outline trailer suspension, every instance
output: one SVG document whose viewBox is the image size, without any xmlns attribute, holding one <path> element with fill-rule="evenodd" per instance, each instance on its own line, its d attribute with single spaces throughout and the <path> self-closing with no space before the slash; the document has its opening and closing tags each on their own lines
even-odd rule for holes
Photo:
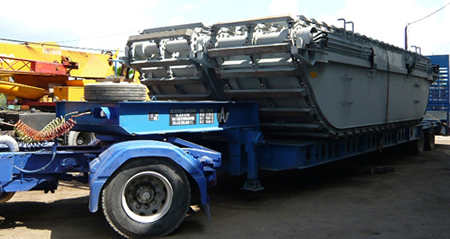
<svg viewBox="0 0 450 239">
<path fill-rule="evenodd" d="M 90 114 L 92 112 L 86 112 L 82 113 L 76 112 L 72 112 L 60 117 L 53 120 L 48 124 L 40 131 L 34 129 L 19 120 L 15 124 L 11 124 L 3 122 L 0 123 L 13 127 L 14 127 L 14 130 L 19 138 L 21 140 L 25 143 L 35 143 L 47 141 L 55 139 L 68 132 L 75 126 L 76 122 L 74 118 L 84 115 Z M 72 115 L 67 121 L 66 118 L 70 115 Z"/>
</svg>

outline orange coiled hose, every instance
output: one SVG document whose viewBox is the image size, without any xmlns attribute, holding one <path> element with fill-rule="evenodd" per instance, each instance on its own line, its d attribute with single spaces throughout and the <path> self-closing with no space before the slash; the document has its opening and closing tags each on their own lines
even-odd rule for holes
<svg viewBox="0 0 450 239">
<path fill-rule="evenodd" d="M 80 113 L 76 112 L 69 113 L 64 117 L 57 118 L 52 121 L 48 124 L 40 131 L 34 129 L 19 120 L 14 124 L 4 122 L 0 123 L 13 127 L 17 135 L 23 142 L 28 143 L 34 143 L 47 141 L 55 139 L 68 132 L 75 126 L 76 122 L 74 118 L 84 115 L 90 114 L 90 110 L 89 112 Z M 68 115 L 73 115 L 66 121 L 65 119 Z"/>
<path fill-rule="evenodd" d="M 28 125 L 20 121 L 20 120 L 15 124 L 14 129 L 19 138 L 28 143 L 36 142 L 40 142 L 52 140 L 68 132 L 75 126 L 76 122 L 71 118 L 56 127 L 46 130 L 39 131 L 32 128 Z"/>
</svg>

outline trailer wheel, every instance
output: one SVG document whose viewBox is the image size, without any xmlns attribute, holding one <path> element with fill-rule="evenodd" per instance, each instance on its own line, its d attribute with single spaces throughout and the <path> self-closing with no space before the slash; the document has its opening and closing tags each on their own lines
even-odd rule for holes
<svg viewBox="0 0 450 239">
<path fill-rule="evenodd" d="M 83 145 L 87 145 L 95 140 L 96 138 L 94 133 L 90 132 L 70 131 L 68 135 L 67 144 L 71 146 Z"/>
<path fill-rule="evenodd" d="M 409 152 L 411 152 L 413 154 L 422 154 L 424 152 L 425 144 L 425 138 L 423 134 L 421 137 L 416 140 L 411 141 L 408 146 L 409 146 Z"/>
<path fill-rule="evenodd" d="M 111 180 L 107 184 L 103 191 L 102 204 L 104 215 L 111 226 L 121 235 L 127 237 L 157 237 L 166 235 L 172 232 L 180 225 L 186 214 L 190 205 L 190 187 L 189 182 L 183 170 L 176 164 L 169 159 L 157 158 L 140 159 L 125 165 L 122 169 L 113 175 Z"/>
<path fill-rule="evenodd" d="M 0 196 L 0 203 L 4 203 L 8 201 L 13 197 L 15 193 L 13 192 L 3 192 Z"/>
<path fill-rule="evenodd" d="M 147 89 L 145 85 L 140 84 L 120 83 L 104 82 L 102 83 L 97 83 L 89 84 L 85 85 L 85 97 L 84 95 L 86 101 L 145 101 L 147 94 Z"/>
<path fill-rule="evenodd" d="M 425 150 L 434 150 L 435 148 L 435 133 L 432 131 L 425 134 Z"/>
</svg>

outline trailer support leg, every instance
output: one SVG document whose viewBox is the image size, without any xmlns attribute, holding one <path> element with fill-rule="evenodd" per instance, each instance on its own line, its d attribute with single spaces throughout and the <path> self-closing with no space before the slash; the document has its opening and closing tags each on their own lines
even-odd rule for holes
<svg viewBox="0 0 450 239">
<path fill-rule="evenodd" d="M 265 189 L 262 187 L 258 178 L 258 167 L 257 156 L 255 151 L 255 147 L 264 143 L 263 136 L 261 132 L 253 131 L 249 131 L 247 134 L 247 138 L 245 146 L 245 149 L 247 153 L 247 179 L 242 189 L 252 191 L 259 191 Z"/>
</svg>

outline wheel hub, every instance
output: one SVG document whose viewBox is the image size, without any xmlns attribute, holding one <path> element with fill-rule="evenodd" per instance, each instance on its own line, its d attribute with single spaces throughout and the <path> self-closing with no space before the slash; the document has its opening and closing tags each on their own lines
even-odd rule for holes
<svg viewBox="0 0 450 239">
<path fill-rule="evenodd" d="M 79 145 L 83 145 L 86 140 L 83 136 L 81 136 L 77 138 L 77 144 Z"/>
<path fill-rule="evenodd" d="M 154 198 L 154 194 L 155 196 L 154 190 L 150 189 L 152 188 L 148 186 L 142 186 L 138 188 L 136 192 L 137 198 L 138 201 L 143 204 L 146 203 L 150 203 Z"/>
<path fill-rule="evenodd" d="M 155 172 L 142 172 L 135 175 L 128 180 L 123 189 L 122 204 L 124 210 L 129 217 L 136 221 L 144 223 L 152 222 L 157 220 L 164 216 L 168 211 L 173 198 L 173 190 L 168 180 L 160 174 Z"/>
</svg>

